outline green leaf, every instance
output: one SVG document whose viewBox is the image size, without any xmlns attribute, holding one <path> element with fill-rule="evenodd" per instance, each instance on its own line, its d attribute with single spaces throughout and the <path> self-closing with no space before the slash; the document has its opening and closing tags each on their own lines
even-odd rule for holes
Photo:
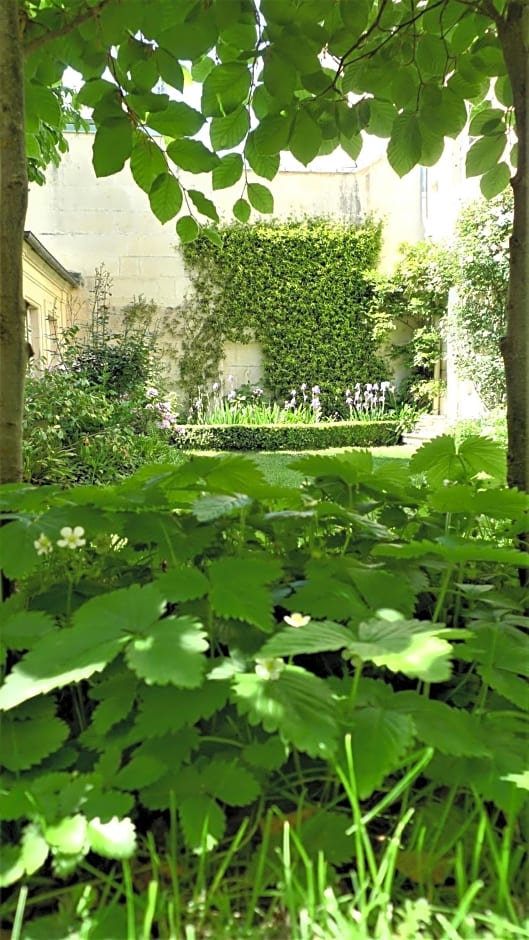
<svg viewBox="0 0 529 940">
<path fill-rule="evenodd" d="M 223 248 L 223 239 L 219 231 L 216 227 L 212 226 L 206 226 L 202 228 L 202 233 L 207 240 L 212 243 L 215 247 L 219 248 Z"/>
<path fill-rule="evenodd" d="M 149 192 L 149 201 L 152 210 L 161 223 L 163 224 L 176 216 L 180 209 L 182 204 L 182 191 L 179 183 L 175 177 L 169 172 L 162 172 L 154 181 Z"/>
<path fill-rule="evenodd" d="M 208 648 L 206 636 L 201 623 L 189 616 L 166 618 L 132 642 L 127 648 L 125 653 L 128 666 L 149 684 L 165 685 L 169 683 L 184 688 L 195 688 L 201 684 L 207 662 L 203 654 Z"/>
<path fill-rule="evenodd" d="M 422 139 L 419 121 L 415 113 L 405 111 L 397 116 L 394 121 L 391 136 L 387 150 L 387 157 L 390 164 L 397 174 L 401 177 L 405 175 L 419 162 L 422 149 Z"/>
<path fill-rule="evenodd" d="M 76 103 L 88 107 L 94 107 L 99 101 L 99 100 L 107 95 L 115 95 L 117 100 L 119 93 L 118 86 L 102 78 L 96 78 L 86 81 L 77 93 L 76 98 Z"/>
<path fill-rule="evenodd" d="M 498 442 L 479 434 L 469 436 L 462 441 L 458 450 L 459 457 L 462 462 L 467 477 L 473 477 L 479 474 L 485 474 L 500 482 L 505 482 L 506 467 L 504 447 Z"/>
<path fill-rule="evenodd" d="M 414 474 L 425 473 L 430 484 L 434 486 L 440 486 L 447 480 L 457 481 L 464 475 L 460 459 L 458 458 L 455 440 L 454 436 L 442 435 L 421 446 L 410 459 L 410 472 Z"/>
<path fill-rule="evenodd" d="M 496 166 L 505 149 L 507 142 L 507 138 L 505 133 L 498 134 L 482 137 L 472 144 L 466 156 L 466 173 L 467 177 L 480 176 Z"/>
<path fill-rule="evenodd" d="M 191 74 L 193 81 L 202 84 L 215 66 L 215 60 L 209 56 L 206 55 L 197 62 L 193 63 L 191 70 Z"/>
<path fill-rule="evenodd" d="M 199 233 L 199 227 L 196 221 L 192 216 L 187 215 L 181 217 L 176 224 L 176 231 L 182 242 L 187 243 L 196 239 Z"/>
<path fill-rule="evenodd" d="M 423 124 L 430 132 L 437 136 L 445 136 L 456 137 L 463 129 L 467 122 L 467 113 L 465 99 L 450 87 L 440 87 L 426 84 L 421 88 L 420 113 L 421 128 Z"/>
<path fill-rule="evenodd" d="M 182 92 L 184 88 L 184 74 L 181 66 L 173 54 L 162 48 L 158 47 L 155 51 L 155 56 L 160 77 L 165 82 L 178 91 Z"/>
<path fill-rule="evenodd" d="M 260 768 L 268 770 L 275 770 L 282 766 L 286 761 L 288 757 L 288 749 L 284 743 L 277 737 L 269 737 L 264 741 L 256 741 L 246 746 L 241 753 L 244 760 L 251 765 Z"/>
<path fill-rule="evenodd" d="M 250 88 L 251 78 L 251 72 L 246 64 L 233 62 L 219 64 L 213 68 L 203 83 L 201 109 L 203 114 L 214 117 L 222 117 L 236 110 L 246 102 Z"/>
<path fill-rule="evenodd" d="M 155 585 L 148 585 L 142 588 L 133 586 L 97 596 L 88 601 L 76 611 L 72 627 L 44 637 L 12 670 L 0 691 L 0 709 L 9 709 L 32 697 L 89 677 L 95 672 L 99 672 L 115 658 L 127 639 L 127 634 L 145 630 L 162 614 L 163 606 Z"/>
<path fill-rule="evenodd" d="M 162 762 L 151 756 L 141 755 L 133 755 L 130 761 L 123 767 L 119 771 L 113 778 L 112 783 L 116 788 L 126 790 L 138 790 L 156 781 L 166 773 L 167 768 Z"/>
<path fill-rule="evenodd" d="M 243 199 L 238 199 L 233 206 L 233 213 L 236 219 L 242 223 L 246 223 L 249 219 L 251 214 L 251 207 L 247 201 Z"/>
<path fill-rule="evenodd" d="M 277 560 L 264 556 L 252 557 L 222 558 L 212 561 L 208 570 L 208 576 L 211 584 L 209 597 L 212 609 L 223 617 L 236 619 L 248 622 L 265 631 L 271 631 L 273 624 L 272 611 L 274 607 L 271 590 L 266 586 L 278 579 L 281 573 L 281 566 Z M 240 589 L 244 583 L 244 592 Z"/>
<path fill-rule="evenodd" d="M 470 662 L 476 663 L 477 672 L 486 684 L 508 700 L 513 702 L 521 709 L 529 711 L 528 681 L 529 677 L 529 640 L 524 632 L 508 625 L 492 626 L 486 624 L 475 627 L 475 636 L 468 639 L 458 647 L 457 652 L 460 657 Z"/>
<path fill-rule="evenodd" d="M 317 455 L 308 455 L 299 457 L 289 463 L 289 467 L 299 471 L 305 475 L 314 477 L 318 479 L 340 479 L 350 486 L 356 486 L 370 478 L 373 471 L 373 459 L 371 453 L 366 450 L 352 450 L 347 453 L 339 456 Z"/>
<path fill-rule="evenodd" d="M 350 643 L 352 638 L 351 631 L 342 626 L 331 621 L 312 621 L 308 624 L 300 627 L 290 627 L 282 630 L 269 639 L 259 651 L 259 657 L 281 657 L 302 654 L 307 654 L 342 649 Z"/>
<path fill-rule="evenodd" d="M 214 169 L 219 163 L 219 157 L 197 140 L 179 139 L 171 142 L 167 148 L 167 154 L 175 164 L 183 169 L 193 173 L 197 173 L 208 172 Z"/>
<path fill-rule="evenodd" d="M 486 101 L 475 110 L 473 110 L 468 130 L 469 136 L 475 137 L 490 134 L 495 135 L 504 131 L 505 127 L 504 123 L 505 115 L 503 110 L 492 108 L 490 101 Z"/>
<path fill-rule="evenodd" d="M 227 495 L 223 494 L 212 494 L 199 497 L 193 505 L 192 510 L 194 516 L 200 521 L 208 521 L 232 514 L 252 505 L 253 500 L 244 494 Z"/>
<path fill-rule="evenodd" d="M 61 112 L 58 98 L 51 89 L 33 82 L 27 82 L 25 88 L 25 99 L 28 116 L 35 115 L 39 120 L 53 128 L 61 127 Z"/>
<path fill-rule="evenodd" d="M 294 122 L 288 146 L 290 151 L 296 159 L 306 166 L 316 157 L 320 148 L 322 137 L 321 131 L 318 125 L 308 113 L 306 109 L 301 109 L 297 112 Z"/>
<path fill-rule="evenodd" d="M 275 177 L 279 169 L 280 161 L 279 153 L 263 153 L 256 147 L 255 131 L 252 131 L 247 138 L 244 152 L 246 160 L 251 168 L 257 175 L 266 179 L 271 180 Z"/>
<path fill-rule="evenodd" d="M 248 200 L 253 208 L 262 213 L 272 213 L 274 210 L 274 200 L 271 191 L 263 185 L 258 183 L 248 183 L 247 190 Z"/>
<path fill-rule="evenodd" d="M 28 520 L 13 520 L 0 528 L 0 567 L 7 577 L 14 579 L 22 578 L 31 573 L 41 562 L 34 545 L 34 541 L 38 539 L 40 534 L 39 528 Z"/>
<path fill-rule="evenodd" d="M 186 193 L 193 203 L 195 207 L 200 213 L 218 223 L 219 219 L 217 210 L 214 204 L 211 200 L 204 196 L 202 192 L 190 188 Z"/>
<path fill-rule="evenodd" d="M 446 68 L 448 59 L 445 39 L 440 36 L 425 33 L 418 38 L 415 47 L 415 62 L 422 79 L 430 76 L 434 76 L 443 79 Z"/>
<path fill-rule="evenodd" d="M 485 198 L 490 199 L 498 195 L 508 187 L 511 177 L 511 170 L 507 163 L 501 162 L 489 170 L 481 177 L 480 184 L 480 188 L 482 193 Z"/>
<path fill-rule="evenodd" d="M 134 738 L 138 740 L 162 737 L 169 733 L 173 733 L 187 726 L 194 726 L 201 718 L 209 718 L 225 706 L 229 691 L 227 682 L 219 680 L 207 681 L 197 689 L 177 689 L 172 686 L 149 686 L 142 689 L 138 716 L 134 728 Z M 183 753 L 182 761 L 187 754 Z"/>
<path fill-rule="evenodd" d="M 135 133 L 130 160 L 130 167 L 133 178 L 139 187 L 148 194 L 155 179 L 165 172 L 167 168 L 165 157 L 155 142 L 142 133 Z"/>
<path fill-rule="evenodd" d="M 127 859 L 134 855 L 136 848 L 136 836 L 134 824 L 129 818 L 119 819 L 115 817 L 106 822 L 102 822 L 98 816 L 88 822 L 87 837 L 92 850 L 103 857 L 113 859 Z"/>
<path fill-rule="evenodd" d="M 63 818 L 56 824 L 47 826 L 44 832 L 44 836 L 49 846 L 65 854 L 77 854 L 83 851 L 85 845 L 87 834 L 87 820 L 83 815 L 77 814 L 77 815 Z"/>
<path fill-rule="evenodd" d="M 240 154 L 235 153 L 233 154 L 228 154 L 221 158 L 219 163 L 212 172 L 212 179 L 213 189 L 217 190 L 231 187 L 241 178 L 243 170 L 243 161 Z"/>
<path fill-rule="evenodd" d="M 31 649 L 43 637 L 57 630 L 57 623 L 50 615 L 37 611 L 21 611 L 7 618 L 1 629 L 1 639 L 6 648 L 19 651 Z"/>
<path fill-rule="evenodd" d="M 182 101 L 170 101 L 164 111 L 151 112 L 148 116 L 146 122 L 148 127 L 165 136 L 173 138 L 184 137 L 193 137 L 204 124 L 205 119 L 201 113 Z"/>
<path fill-rule="evenodd" d="M 412 717 L 420 740 L 445 754 L 475 756 L 487 756 L 488 749 L 479 719 L 474 715 L 461 709 L 454 708 L 441 701 L 428 699 L 412 691 L 395 693 L 391 700 L 392 710 L 397 710 Z"/>
<path fill-rule="evenodd" d="M 27 875 L 32 875 L 44 865 L 49 853 L 49 847 L 47 843 L 39 829 L 36 825 L 31 824 L 25 827 L 22 833 L 21 844 L 21 860 Z"/>
<path fill-rule="evenodd" d="M 0 856 L 0 887 L 7 887 L 13 884 L 24 876 L 25 871 L 23 857 L 21 850 L 18 846 L 8 844 L 4 844 Z"/>
<path fill-rule="evenodd" d="M 371 796 L 381 785 L 386 777 L 398 767 L 400 759 L 413 742 L 415 735 L 415 726 L 411 717 L 389 709 L 368 706 L 355 710 L 352 725 L 352 746 L 355 775 L 360 798 L 365 799 Z M 368 742 L 377 742 L 370 746 Z"/>
<path fill-rule="evenodd" d="M 397 112 L 394 106 L 391 102 L 375 99 L 370 99 L 369 118 L 366 128 L 370 134 L 381 137 L 390 137 L 395 123 Z"/>
<path fill-rule="evenodd" d="M 260 786 L 258 781 L 252 773 L 237 762 L 229 762 L 225 760 L 212 760 L 202 774 L 202 784 L 210 794 L 230 806 L 245 806 L 255 801 L 260 793 Z"/>
<path fill-rule="evenodd" d="M 224 117 L 214 117 L 211 122 L 210 127 L 210 138 L 212 147 L 216 151 L 231 149 L 238 145 L 247 135 L 250 125 L 250 120 L 248 111 L 246 107 L 242 106 Z"/>
<path fill-rule="evenodd" d="M 234 693 L 237 709 L 240 714 L 247 714 L 251 725 L 261 724 L 268 733 L 279 732 L 283 740 L 314 757 L 327 757 L 335 750 L 338 733 L 336 707 L 329 689 L 324 681 L 301 668 L 293 666 L 285 666 L 277 679 L 266 679 L 256 674 L 237 675 L 234 679 Z"/>
<path fill-rule="evenodd" d="M 97 177 L 103 177 L 115 174 L 123 168 L 127 159 L 131 156 L 132 144 L 133 125 L 124 113 L 122 117 L 114 117 L 107 119 L 105 123 L 98 128 L 95 135 L 93 147 L 93 166 Z"/>
<path fill-rule="evenodd" d="M 210 851 L 221 839 L 224 833 L 226 825 L 225 815 L 215 800 L 205 795 L 197 795 L 180 800 L 178 806 L 179 813 L 185 840 L 188 847 L 197 854 Z"/>
<path fill-rule="evenodd" d="M 203 597 L 208 591 L 209 583 L 204 575 L 197 567 L 179 566 L 170 569 L 159 577 L 155 582 L 163 598 L 170 603 L 185 601 Z"/>
<path fill-rule="evenodd" d="M 39 763 L 51 754 L 57 751 L 67 738 L 69 733 L 68 725 L 61 720 L 45 709 L 39 703 L 35 703 L 31 720 L 17 720 L 17 713 L 13 716 L 7 714 L 2 720 L 2 762 L 7 769 L 13 771 L 23 770 Z"/>
<path fill-rule="evenodd" d="M 292 99 L 297 83 L 297 71 L 294 65 L 285 57 L 276 51 L 276 47 L 272 45 L 267 52 L 265 59 L 262 75 L 263 82 L 271 96 L 280 104 L 288 104 Z"/>
<path fill-rule="evenodd" d="M 423 621 L 398 619 L 389 619 L 378 617 L 359 624 L 357 631 L 357 639 L 350 643 L 345 654 L 374 662 L 378 666 L 384 666 L 394 672 L 401 672 L 412 678 L 417 678 L 427 682 L 444 682 L 450 677 L 452 648 L 448 642 L 437 634 L 444 632 L 444 626 Z"/>
<path fill-rule="evenodd" d="M 290 116 L 280 114 L 266 115 L 260 122 L 258 126 L 253 133 L 252 139 L 255 145 L 256 151 L 264 155 L 276 155 L 281 151 L 287 149 L 291 130 L 292 120 Z"/>
</svg>

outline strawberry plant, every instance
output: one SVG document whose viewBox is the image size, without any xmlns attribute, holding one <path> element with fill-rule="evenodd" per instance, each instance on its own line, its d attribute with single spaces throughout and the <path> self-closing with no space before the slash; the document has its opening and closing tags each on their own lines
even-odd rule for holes
<svg viewBox="0 0 529 940">
<path fill-rule="evenodd" d="M 178 466 L 151 466 L 113 487 L 39 488 L 9 484 L 1 490 L 0 564 L 19 589 L 0 609 L 4 663 L 0 705 L 3 715 L 3 768 L 0 803 L 5 848 L 1 879 L 6 887 L 42 874 L 55 880 L 136 858 L 154 826 L 160 853 L 173 823 L 187 852 L 204 855 L 233 838 L 243 820 L 252 846 L 261 845 L 266 812 L 277 806 L 284 815 L 296 810 L 302 792 L 305 807 L 299 819 L 309 844 L 339 869 L 353 865 L 358 848 L 351 826 L 349 781 L 366 811 L 403 780 L 418 810 L 405 844 L 424 883 L 436 883 L 436 857 L 425 861 L 426 802 L 446 797 L 455 814 L 480 803 L 507 826 L 510 842 L 527 824 L 526 737 L 529 668 L 528 597 L 516 574 L 529 560 L 512 542 L 526 524 L 529 497 L 505 488 L 503 452 L 491 442 L 470 438 L 458 447 L 450 437 L 424 445 L 407 466 L 375 465 L 369 452 L 351 451 L 338 457 L 307 455 L 292 461 L 307 481 L 298 489 L 269 485 L 249 457 L 195 457 Z M 445 878 L 457 869 L 456 842 L 435 830 Z M 269 856 L 261 876 L 274 879 L 273 856 Z M 460 839 L 467 847 L 473 831 L 467 827 Z"/>
</svg>

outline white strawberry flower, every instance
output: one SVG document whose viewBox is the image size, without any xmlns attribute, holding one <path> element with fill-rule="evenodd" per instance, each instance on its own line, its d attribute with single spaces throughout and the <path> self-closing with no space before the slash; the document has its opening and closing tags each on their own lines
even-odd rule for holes
<svg viewBox="0 0 529 940">
<path fill-rule="evenodd" d="M 44 556 L 50 554 L 53 550 L 53 546 L 51 540 L 43 533 L 41 533 L 38 539 L 35 540 L 33 544 L 39 556 Z"/>
<path fill-rule="evenodd" d="M 256 661 L 255 672 L 260 678 L 268 680 L 277 680 L 284 668 L 285 664 L 283 659 L 275 657 L 276 658 L 257 658 Z"/>
<path fill-rule="evenodd" d="M 285 615 L 283 619 L 289 625 L 293 627 L 297 628 L 305 626 L 310 622 L 311 618 L 309 615 L 304 615 L 298 612 L 294 612 L 289 615 Z"/>
<path fill-rule="evenodd" d="M 84 537 L 85 531 L 83 527 L 79 526 L 74 527 L 74 528 L 66 526 L 60 530 L 61 539 L 57 540 L 57 545 L 62 548 L 66 548 L 74 550 L 85 545 L 87 540 Z"/>
</svg>

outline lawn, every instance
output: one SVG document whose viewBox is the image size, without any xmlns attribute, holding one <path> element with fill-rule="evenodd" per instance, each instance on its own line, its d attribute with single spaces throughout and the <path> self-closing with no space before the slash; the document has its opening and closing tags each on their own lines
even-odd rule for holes
<svg viewBox="0 0 529 940">
<path fill-rule="evenodd" d="M 323 451 L 305 451 L 297 452 L 291 451 L 257 452 L 245 453 L 259 466 L 268 482 L 282 486 L 297 486 L 303 481 L 303 475 L 298 471 L 290 469 L 289 465 L 304 454 L 313 454 L 317 453 L 336 456 L 349 452 L 352 448 L 330 448 Z M 413 445 L 396 445 L 394 446 L 374 447 L 370 449 L 376 464 L 385 462 L 389 460 L 396 461 L 403 463 L 409 459 L 416 449 Z M 212 455 L 219 452 L 209 452 L 199 451 L 201 455 L 207 454 Z"/>
</svg>

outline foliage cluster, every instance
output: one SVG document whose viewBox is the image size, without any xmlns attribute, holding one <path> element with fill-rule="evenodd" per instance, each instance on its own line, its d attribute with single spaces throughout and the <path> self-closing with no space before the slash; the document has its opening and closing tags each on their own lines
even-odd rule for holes
<svg viewBox="0 0 529 940">
<path fill-rule="evenodd" d="M 0 610 L 6 659 L 0 706 L 4 713 L 2 790 L 0 804 L 4 841 L 2 880 L 8 886 L 24 878 L 56 886 L 76 869 L 81 882 L 99 872 L 110 881 L 121 862 L 141 918 L 158 919 L 158 935 L 170 935 L 163 897 L 173 890 L 181 859 L 217 851 L 215 868 L 229 879 L 230 844 L 247 847 L 244 880 L 275 891 L 282 822 L 305 849 L 290 860 L 285 878 L 304 881 L 304 860 L 322 855 L 330 869 L 362 886 L 384 862 L 387 843 L 395 846 L 391 871 L 401 886 L 416 881 L 419 891 L 441 905 L 482 894 L 481 905 L 518 920 L 529 822 L 526 759 L 529 596 L 518 583 L 517 570 L 529 564 L 527 556 L 512 547 L 511 537 L 525 527 L 529 496 L 505 487 L 505 452 L 486 438 L 469 438 L 457 447 L 452 437 L 442 437 L 420 448 L 408 466 L 375 465 L 368 451 L 351 451 L 339 457 L 302 456 L 292 463 L 308 480 L 302 489 L 271 486 L 248 457 L 195 457 L 178 467 L 157 465 L 113 487 L 78 487 L 71 491 L 10 485 L 0 491 L 7 524 L 0 529 L 0 565 L 20 588 Z M 135 936 L 136 907 L 123 906 L 117 891 L 90 936 Z M 168 866 L 168 886 L 154 896 L 139 887 L 146 862 L 151 881 Z M 56 911 L 55 890 L 47 892 L 50 916 Z M 14 909 L 17 897 L 7 894 L 5 910 Z M 404 815 L 394 836 L 394 816 Z"/>
<path fill-rule="evenodd" d="M 49 365 L 36 364 L 26 383 L 24 427 L 24 479 L 34 483 L 106 483 L 126 476 L 147 462 L 168 457 L 168 431 L 175 427 L 177 416 L 160 388 L 153 388 L 153 381 L 159 381 L 156 347 L 156 307 L 140 296 L 123 310 L 122 328 L 118 331 L 111 329 L 108 303 L 110 284 L 107 273 L 101 268 L 96 273 L 91 319 L 86 330 L 76 326 L 65 331 L 59 340 L 55 356 Z"/>
<path fill-rule="evenodd" d="M 457 298 L 448 326 L 455 341 L 456 366 L 461 375 L 473 381 L 480 396 L 488 408 L 494 408 L 505 404 L 506 389 L 505 370 L 500 344 L 506 328 L 506 314 L 509 273 L 509 243 L 513 220 L 513 193 L 509 190 L 489 203 L 477 201 L 464 208 L 458 220 L 455 245 Z"/>
<path fill-rule="evenodd" d="M 407 375 L 399 385 L 398 394 L 402 401 L 411 403 L 418 408 L 430 410 L 434 397 L 440 393 L 439 381 L 435 379 L 435 368 L 443 354 L 440 324 L 447 313 L 449 289 L 454 284 L 454 260 L 451 252 L 443 245 L 432 242 L 422 242 L 415 244 L 403 244 L 400 249 L 400 257 L 391 276 L 378 275 L 376 281 L 376 304 L 379 316 L 385 319 L 389 328 L 397 329 L 405 339 L 391 346 L 391 357 L 405 367 Z"/>
<path fill-rule="evenodd" d="M 184 328 L 181 385 L 192 401 L 198 380 L 204 385 L 216 381 L 226 339 L 239 342 L 258 341 L 263 352 L 264 384 L 274 400 L 284 402 L 294 385 L 320 385 L 322 404 L 327 413 L 344 408 L 343 393 L 352 377 L 361 382 L 384 378 L 387 370 L 377 352 L 380 342 L 371 302 L 373 290 L 370 272 L 379 258 L 381 226 L 369 220 L 358 226 L 320 219 L 227 226 L 222 229 L 222 251 L 204 236 L 183 247 L 185 263 L 193 288 L 181 311 Z"/>
<path fill-rule="evenodd" d="M 305 450 L 319 450 L 334 447 L 393 445 L 399 442 L 402 430 L 398 421 L 389 420 L 325 422 L 317 423 L 248 424 L 240 423 L 226 424 L 180 425 L 173 438 L 174 446 L 186 450 L 250 451 Z"/>
</svg>

